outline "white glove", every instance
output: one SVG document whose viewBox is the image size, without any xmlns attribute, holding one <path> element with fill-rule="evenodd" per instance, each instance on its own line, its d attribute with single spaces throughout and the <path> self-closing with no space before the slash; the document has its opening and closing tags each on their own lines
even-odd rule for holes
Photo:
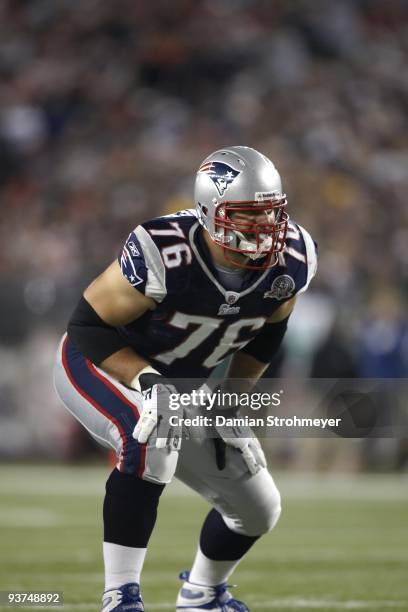
<svg viewBox="0 0 408 612">
<path fill-rule="evenodd" d="M 223 426 L 215 427 L 224 445 L 234 448 L 241 453 L 250 473 L 254 475 L 262 468 L 265 468 L 267 464 L 263 450 L 258 440 L 255 435 L 249 427 L 233 426 Z M 223 450 L 216 438 L 215 440 L 217 464 L 221 471 L 225 466 L 225 446 L 223 455 Z"/>
<path fill-rule="evenodd" d="M 142 389 L 143 405 L 142 411 L 133 432 L 133 437 L 141 444 L 145 444 L 149 439 L 155 430 L 157 430 L 156 444 L 156 448 L 163 448 L 168 447 L 174 450 L 179 450 L 181 443 L 181 427 L 172 427 L 169 425 L 168 418 L 171 414 L 169 410 L 169 396 L 173 391 L 172 387 L 161 382 L 155 382 L 149 387 Z M 164 377 L 157 376 L 155 380 L 159 380 Z M 161 421 L 163 421 L 162 425 L 160 426 Z"/>
</svg>

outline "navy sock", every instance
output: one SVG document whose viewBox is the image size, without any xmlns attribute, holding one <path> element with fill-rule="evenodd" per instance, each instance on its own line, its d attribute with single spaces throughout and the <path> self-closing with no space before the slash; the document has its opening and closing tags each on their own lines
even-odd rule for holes
<svg viewBox="0 0 408 612">
<path fill-rule="evenodd" d="M 200 548 L 203 554 L 208 558 L 212 560 L 225 561 L 230 561 L 237 560 L 244 556 L 258 538 L 260 536 L 249 536 L 238 534 L 229 529 L 222 518 L 221 514 L 213 508 L 206 518 L 201 531 L 200 540 Z"/>
<path fill-rule="evenodd" d="M 156 521 L 159 499 L 165 485 L 160 485 L 143 480 L 135 476 L 120 472 L 115 468 L 108 479 L 106 485 L 106 492 L 103 509 L 104 529 L 104 541 L 125 546 L 139 548 L 146 548 L 148 542 Z"/>
</svg>

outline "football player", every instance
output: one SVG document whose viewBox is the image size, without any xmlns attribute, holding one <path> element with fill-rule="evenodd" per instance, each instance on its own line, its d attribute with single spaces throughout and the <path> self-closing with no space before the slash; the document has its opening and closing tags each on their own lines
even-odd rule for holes
<svg viewBox="0 0 408 612">
<path fill-rule="evenodd" d="M 296 295 L 306 290 L 316 270 L 316 247 L 308 232 L 288 218 L 280 177 L 272 161 L 250 147 L 232 146 L 214 152 L 201 163 L 196 176 L 194 208 L 144 222 L 131 232 L 119 256 L 85 291 L 73 314 L 59 348 L 55 374 L 56 389 L 64 404 L 98 442 L 116 451 L 119 462 L 107 480 L 103 510 L 105 582 L 102 611 L 144 610 L 139 584 L 148 542 L 155 524 L 160 495 L 174 475 L 209 501 L 212 509 L 204 521 L 192 570 L 179 575 L 183 582 L 177 599 L 176 610 L 248 611 L 248 607 L 228 592 L 227 579 L 252 545 L 275 526 L 280 514 L 280 495 L 269 472 L 259 442 L 253 437 L 229 437 L 220 429 L 216 445 L 213 439 L 193 436 L 180 441 L 179 436 L 157 437 L 157 402 L 171 392 L 171 378 L 205 378 L 232 354 L 227 377 L 254 380 L 260 378 L 282 342 Z"/>
</svg>

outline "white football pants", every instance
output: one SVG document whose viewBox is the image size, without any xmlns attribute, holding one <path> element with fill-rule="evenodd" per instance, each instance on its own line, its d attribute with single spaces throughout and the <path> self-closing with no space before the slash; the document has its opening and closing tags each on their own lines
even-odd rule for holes
<svg viewBox="0 0 408 612">
<path fill-rule="evenodd" d="M 238 450 L 227 447 L 227 458 L 225 470 L 220 471 L 216 465 L 213 439 L 196 437 L 183 439 L 180 451 L 165 449 L 156 449 L 154 437 L 147 445 L 140 445 L 132 436 L 142 403 L 140 393 L 125 386 L 95 366 L 75 349 L 65 334 L 58 349 L 54 375 L 55 388 L 63 404 L 100 444 L 115 451 L 118 457 L 118 469 L 156 483 L 169 483 L 174 475 L 201 495 L 221 513 L 228 527 L 238 533 L 250 536 L 259 536 L 273 528 L 280 516 L 280 494 L 269 472 L 264 467 L 255 475 L 250 474 Z"/>
</svg>

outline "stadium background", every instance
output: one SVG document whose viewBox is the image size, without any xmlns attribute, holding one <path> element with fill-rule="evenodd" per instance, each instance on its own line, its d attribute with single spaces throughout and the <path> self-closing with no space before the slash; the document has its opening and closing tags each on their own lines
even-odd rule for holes
<svg viewBox="0 0 408 612">
<path fill-rule="evenodd" d="M 16 541 L 22 545 L 0 586 L 25 585 L 26 569 L 40 551 L 44 564 L 43 585 L 58 583 L 60 573 L 72 576 L 66 588 L 77 602 L 92 601 L 91 593 L 99 593 L 98 520 L 85 515 L 88 510 L 98 512 L 96 487 L 75 497 L 74 479 L 84 491 L 91 480 L 102 483 L 107 461 L 59 405 L 52 390 L 50 375 L 55 347 L 81 291 L 115 256 L 131 228 L 146 218 L 190 206 L 194 169 L 210 151 L 227 144 L 245 144 L 259 149 L 274 160 L 283 177 L 291 215 L 310 231 L 319 244 L 320 264 L 317 277 L 299 302 L 277 371 L 286 376 L 399 378 L 408 376 L 408 271 L 408 3 L 404 0 L 217 0 L 136 2 L 132 1 L 4 0 L 0 4 L 0 276 L 0 447 L 3 508 L 0 518 L 6 551 L 13 556 Z M 271 541 L 243 579 L 254 589 L 271 548 L 273 570 L 280 577 L 279 601 L 289 593 L 318 597 L 317 581 L 336 599 L 348 599 L 327 575 L 329 565 L 335 575 L 343 570 L 329 564 L 329 551 L 359 577 L 354 600 L 398 598 L 402 564 L 402 502 L 406 497 L 407 442 L 390 440 L 275 441 L 266 445 L 274 468 L 282 472 L 282 489 L 288 492 L 289 526 L 277 532 L 275 553 Z M 85 557 L 95 551 L 91 584 L 78 586 L 77 551 Z M 63 527 L 74 532 L 57 550 L 42 547 L 42 534 Z M 360 574 L 368 558 L 380 564 L 371 571 L 394 570 L 393 579 L 374 583 L 372 573 Z M 323 557 L 312 566 L 306 548 L 314 540 Z M 170 551 L 170 535 L 162 527 L 157 538 Z M 285 578 L 277 560 L 283 556 L 289 573 Z M 324 609 L 324 605 L 308 604 L 292 608 Z M 325 473 L 319 477 L 298 475 L 300 471 Z M 334 522 L 337 536 L 326 546 Z M 199 503 L 189 499 L 186 505 L 198 511 Z M 170 526 L 175 534 L 182 529 L 177 521 Z M 67 559 L 63 572 L 56 558 Z M 294 529 L 307 516 L 303 531 Z M 178 496 L 168 497 L 170 511 Z M 363 561 L 352 554 L 359 546 Z M 167 575 L 166 563 L 158 572 Z M 63 467 L 69 461 L 79 467 Z"/>
</svg>

